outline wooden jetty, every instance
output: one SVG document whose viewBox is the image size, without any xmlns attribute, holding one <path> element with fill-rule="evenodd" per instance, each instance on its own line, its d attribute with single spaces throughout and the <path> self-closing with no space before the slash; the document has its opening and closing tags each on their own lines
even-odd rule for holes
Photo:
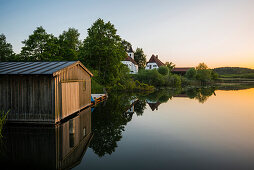
<svg viewBox="0 0 254 170">
<path fill-rule="evenodd" d="M 106 100 L 107 96 L 107 94 L 91 94 L 91 98 L 92 102 L 91 101 L 91 106 L 93 106 L 105 100 Z"/>
</svg>

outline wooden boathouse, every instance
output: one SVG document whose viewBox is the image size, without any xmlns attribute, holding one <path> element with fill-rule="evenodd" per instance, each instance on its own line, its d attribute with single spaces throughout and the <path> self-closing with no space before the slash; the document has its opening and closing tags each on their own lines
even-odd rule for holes
<svg viewBox="0 0 254 170">
<path fill-rule="evenodd" d="M 65 62 L 0 62 L 0 110 L 9 111 L 7 121 L 14 122 L 43 123 L 54 124 L 78 111 L 91 105 L 91 76 L 94 76 L 80 61 L 67 61 Z"/>
</svg>

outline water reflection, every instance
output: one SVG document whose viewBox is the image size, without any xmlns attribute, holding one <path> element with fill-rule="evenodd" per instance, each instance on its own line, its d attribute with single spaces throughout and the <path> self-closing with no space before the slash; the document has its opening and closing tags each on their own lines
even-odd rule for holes
<svg viewBox="0 0 254 170">
<path fill-rule="evenodd" d="M 235 90 L 248 87 L 220 86 L 222 87 L 191 88 L 179 89 L 162 89 L 149 94 L 127 94 L 121 93 L 109 94 L 108 100 L 96 106 L 93 111 L 91 117 L 91 108 L 86 109 L 78 116 L 56 127 L 36 127 L 6 126 L 4 137 L 4 146 L 1 150 L 1 155 L 0 160 L 11 167 L 10 169 L 14 167 L 22 167 L 38 169 L 68 169 L 73 167 L 82 168 L 89 162 L 93 170 L 97 166 L 102 166 L 98 169 L 114 169 L 113 165 L 118 165 L 116 169 L 122 166 L 125 166 L 120 169 L 133 169 L 127 166 L 121 165 L 127 160 L 132 160 L 133 165 L 137 164 L 141 167 L 136 169 L 156 169 L 159 167 L 152 167 L 153 160 L 162 169 L 167 169 L 172 165 L 186 167 L 194 164 L 198 168 L 201 160 L 211 164 L 217 161 L 223 163 L 231 159 L 230 155 L 237 152 L 243 155 L 248 149 L 252 149 L 251 140 L 243 140 L 247 132 L 251 132 L 251 127 L 245 125 L 246 121 L 254 120 L 246 117 L 253 117 L 249 112 L 250 98 L 252 93 L 246 92 L 236 93 L 242 95 L 240 98 L 233 93 L 224 90 L 232 89 Z M 229 142 L 236 142 L 236 144 L 243 147 L 245 143 L 247 147 L 240 151 L 235 151 L 235 146 Z M 244 96 L 246 98 L 244 104 L 240 102 Z M 150 157 L 151 153 L 156 157 L 154 158 Z M 236 134 L 242 136 L 237 139 Z M 81 166 L 76 166 L 82 161 Z M 205 162 L 202 166 L 206 168 Z M 238 130 L 245 128 L 245 131 Z M 236 108 L 231 110 L 231 106 Z M 95 155 L 97 159 L 91 157 Z M 245 159 L 247 163 L 250 159 Z M 243 124 L 238 120 L 242 120 Z M 224 107 L 228 109 L 223 110 Z"/>
<path fill-rule="evenodd" d="M 253 98 L 254 89 L 249 90 L 231 91 L 222 91 L 223 87 L 210 87 L 208 88 L 191 88 L 171 90 L 167 89 L 162 89 L 150 94 L 110 94 L 108 100 L 104 103 L 97 106 L 93 113 L 92 120 L 94 136 L 90 145 L 91 151 L 89 157 L 85 159 L 90 163 L 87 167 L 97 169 L 200 169 L 239 169 L 249 167 L 254 167 L 252 163 L 254 147 L 252 140 L 251 132 L 253 129 L 253 115 L 250 110 L 250 101 L 251 93 Z M 239 87 L 235 88 L 231 87 L 231 89 L 240 89 Z"/>
<path fill-rule="evenodd" d="M 0 160 L 4 165 L 8 165 L 8 169 L 19 168 L 23 167 L 26 169 L 68 169 L 74 167 L 79 164 L 82 158 L 85 153 L 92 136 L 91 127 L 91 108 L 81 111 L 79 115 L 72 119 L 60 125 L 47 127 L 48 126 L 17 126 L 9 125 L 5 128 L 1 147 Z"/>
<path fill-rule="evenodd" d="M 182 90 L 182 89 L 171 90 L 167 89 L 159 90 L 147 95 L 141 94 L 128 94 L 120 93 L 110 94 L 108 99 L 105 103 L 98 105 L 95 109 L 93 113 L 92 120 L 92 130 L 94 133 L 93 141 L 92 139 L 90 146 L 96 154 L 100 157 L 104 156 L 106 154 L 112 154 L 117 147 L 117 142 L 121 140 L 122 136 L 122 132 L 125 130 L 125 126 L 132 120 L 133 113 L 139 116 L 143 115 L 145 109 L 148 104 L 152 111 L 158 110 L 161 103 L 165 103 L 169 100 L 175 97 L 193 98 L 198 100 L 199 102 L 203 103 L 207 100 L 209 96 L 215 94 L 215 90 L 214 86 L 209 88 L 204 88 L 186 89 Z"/>
<path fill-rule="evenodd" d="M 125 95 L 115 94 L 110 94 L 108 99 L 106 102 L 101 104 L 96 107 L 93 113 L 92 120 L 92 130 L 94 134 L 93 140 L 91 141 L 90 146 L 97 155 L 101 157 L 106 154 L 110 154 L 114 152 L 117 146 L 117 142 L 122 138 L 122 131 L 124 131 L 124 126 L 131 120 L 134 113 L 134 108 L 132 108 L 136 101 L 135 97 Z"/>
</svg>

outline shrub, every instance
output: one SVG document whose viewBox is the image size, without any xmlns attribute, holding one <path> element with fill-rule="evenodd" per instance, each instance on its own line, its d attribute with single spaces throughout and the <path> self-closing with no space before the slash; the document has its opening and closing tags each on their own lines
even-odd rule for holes
<svg viewBox="0 0 254 170">
<path fill-rule="evenodd" d="M 158 72 L 162 75 L 168 75 L 169 71 L 169 70 L 167 66 L 162 66 L 158 68 Z"/>
<path fill-rule="evenodd" d="M 197 70 L 197 74 L 196 79 L 201 81 L 202 82 L 207 82 L 211 80 L 211 70 L 206 69 L 208 70 L 202 69 L 204 70 Z"/>
<path fill-rule="evenodd" d="M 192 68 L 188 70 L 185 75 L 188 79 L 195 79 L 197 74 L 197 72 L 195 68 Z"/>
<path fill-rule="evenodd" d="M 174 87 L 180 87 L 181 85 L 181 77 L 177 75 L 172 75 L 171 78 L 171 86 Z"/>
</svg>

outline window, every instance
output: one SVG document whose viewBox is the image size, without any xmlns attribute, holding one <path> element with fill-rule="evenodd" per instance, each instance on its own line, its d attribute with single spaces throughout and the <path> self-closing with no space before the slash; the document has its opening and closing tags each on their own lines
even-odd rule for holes
<svg viewBox="0 0 254 170">
<path fill-rule="evenodd" d="M 157 67 L 157 65 L 153 65 L 153 67 Z"/>
</svg>

